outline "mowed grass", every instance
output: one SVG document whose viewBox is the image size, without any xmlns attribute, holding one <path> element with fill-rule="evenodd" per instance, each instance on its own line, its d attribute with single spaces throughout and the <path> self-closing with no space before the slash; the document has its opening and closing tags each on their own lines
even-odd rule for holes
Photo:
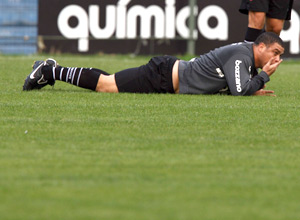
<svg viewBox="0 0 300 220">
<path fill-rule="evenodd" d="M 32 61 L 39 58 L 46 59 L 48 55 L 39 56 L 0 56 L 0 219 L 10 220 L 14 219 L 27 220 L 53 219 L 76 220 L 100 219 L 153 220 L 191 220 L 196 219 L 227 220 L 244 219 L 254 220 L 300 219 L 300 61 L 284 61 L 267 85 L 269 89 L 275 90 L 277 97 L 239 97 L 212 95 L 130 94 L 100 94 L 57 81 L 54 89 L 48 86 L 39 91 L 23 92 L 22 87 L 25 78 L 31 71 Z M 83 56 L 62 55 L 54 57 L 64 66 L 98 67 L 112 73 L 128 67 L 133 67 L 146 63 L 150 57 L 110 56 Z"/>
</svg>

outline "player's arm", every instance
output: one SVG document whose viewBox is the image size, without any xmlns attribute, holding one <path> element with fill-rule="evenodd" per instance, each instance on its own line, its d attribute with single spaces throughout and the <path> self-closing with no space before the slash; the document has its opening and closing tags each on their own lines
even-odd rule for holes
<svg viewBox="0 0 300 220">
<path fill-rule="evenodd" d="M 232 95 L 237 96 L 242 96 L 253 95 L 259 90 L 263 88 L 266 83 L 270 80 L 269 75 L 264 71 L 257 75 L 252 78 L 251 77 L 249 68 L 253 62 L 247 57 L 243 59 L 243 54 L 239 54 L 229 59 L 226 63 L 223 68 L 226 78 L 229 89 Z M 254 66 L 250 68 L 255 68 Z"/>
<path fill-rule="evenodd" d="M 282 62 L 282 58 L 281 60 L 276 60 L 275 58 L 271 58 L 267 64 L 263 67 L 262 72 L 266 73 L 269 77 L 270 76 L 275 72 L 277 68 L 280 64 Z M 261 89 L 260 89 L 253 94 L 259 96 L 277 96 L 275 95 L 274 95 L 274 91 L 270 90 L 265 90 L 265 86 Z"/>
</svg>

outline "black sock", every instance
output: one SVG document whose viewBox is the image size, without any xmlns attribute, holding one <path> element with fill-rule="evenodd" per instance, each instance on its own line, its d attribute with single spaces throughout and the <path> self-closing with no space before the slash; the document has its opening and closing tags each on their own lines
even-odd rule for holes
<svg viewBox="0 0 300 220">
<path fill-rule="evenodd" d="M 90 89 L 95 91 L 97 86 L 98 81 L 101 74 L 106 75 L 111 75 L 103 71 L 98 69 L 88 68 L 66 67 L 61 67 L 61 66 L 54 68 L 55 67 L 45 66 L 42 69 L 43 74 L 45 75 L 45 79 L 49 80 L 50 79 L 58 80 L 66 82 L 83 88 Z"/>
<path fill-rule="evenodd" d="M 263 29 L 256 29 L 248 27 L 247 30 L 245 37 L 245 42 L 254 42 L 259 35 L 265 32 L 265 30 Z"/>
<path fill-rule="evenodd" d="M 97 72 L 104 75 L 112 75 L 102 70 L 94 68 L 90 68 L 90 70 Z"/>
</svg>

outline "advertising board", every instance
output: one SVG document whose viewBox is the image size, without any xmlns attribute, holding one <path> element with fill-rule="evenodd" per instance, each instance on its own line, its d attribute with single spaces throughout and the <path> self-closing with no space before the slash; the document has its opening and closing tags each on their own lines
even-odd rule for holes
<svg viewBox="0 0 300 220">
<path fill-rule="evenodd" d="M 196 54 L 204 53 L 216 47 L 231 43 L 243 41 L 247 26 L 247 16 L 238 12 L 240 0 L 198 0 L 193 10 L 195 21 L 194 31 L 190 32 L 188 21 L 191 13 L 188 0 L 153 0 L 149 1 L 133 0 L 66 0 L 62 1 L 54 0 L 50 1 L 40 0 L 39 7 L 39 35 L 41 40 L 40 45 L 44 45 L 41 49 L 45 52 L 90 53 L 124 53 L 147 54 L 184 54 L 187 50 L 187 39 L 195 39 L 195 50 Z M 296 57 L 300 55 L 299 37 L 300 31 L 300 4 L 296 1 L 292 14 L 292 22 L 287 22 L 281 36 L 286 44 L 286 51 L 285 56 Z"/>
</svg>

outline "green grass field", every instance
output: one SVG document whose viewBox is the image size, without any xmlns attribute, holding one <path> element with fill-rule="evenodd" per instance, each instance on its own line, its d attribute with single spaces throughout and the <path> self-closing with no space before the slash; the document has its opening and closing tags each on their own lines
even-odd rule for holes
<svg viewBox="0 0 300 220">
<path fill-rule="evenodd" d="M 271 78 L 267 88 L 275 91 L 278 97 L 247 97 L 157 94 L 153 95 L 137 94 L 102 94 L 89 91 L 61 82 L 56 82 L 54 89 L 48 86 L 39 91 L 23 92 L 22 87 L 25 78 L 31 71 L 32 60 L 45 59 L 48 55 L 38 56 L 0 56 L 0 220 L 51 220 L 55 219 L 68 220 L 111 219 L 140 220 L 221 220 L 275 220 L 300 219 L 300 62 L 292 61 L 285 61 Z M 82 56 L 60 55 L 54 57 L 64 66 L 98 67 L 112 73 L 127 67 L 133 67 L 146 63 L 149 57 L 111 56 Z"/>
</svg>

